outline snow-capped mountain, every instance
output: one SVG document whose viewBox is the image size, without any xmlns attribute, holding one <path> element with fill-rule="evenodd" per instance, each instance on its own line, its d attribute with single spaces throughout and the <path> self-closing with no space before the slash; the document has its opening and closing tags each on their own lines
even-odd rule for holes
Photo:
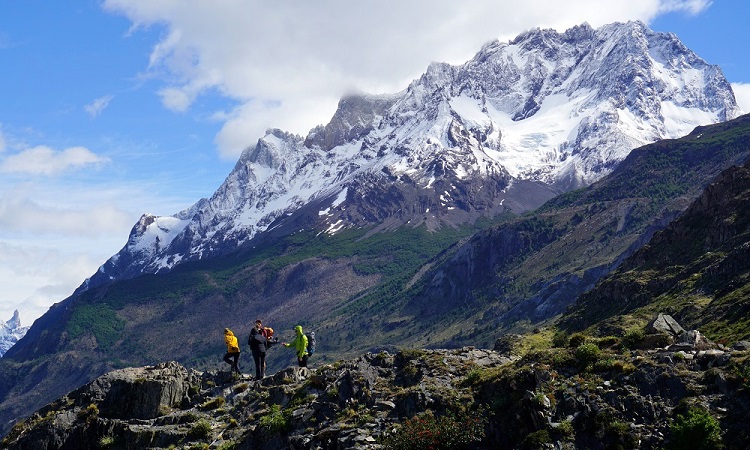
<svg viewBox="0 0 750 450">
<path fill-rule="evenodd" d="M 459 67 L 435 62 L 403 91 L 392 95 L 351 95 L 342 99 L 331 121 L 310 131 L 306 138 L 273 129 L 244 151 L 235 167 L 214 195 L 173 216 L 144 215 L 132 230 L 126 246 L 78 289 L 84 289 L 116 279 L 169 270 L 183 262 L 227 253 L 260 234 L 315 229 L 332 233 L 346 227 L 376 225 L 385 228 L 407 223 L 432 227 L 471 221 L 507 210 L 521 212 L 538 206 L 556 194 L 590 184 L 611 171 L 634 148 L 660 139 L 681 137 L 697 126 L 728 120 L 740 115 L 731 87 L 718 67 L 708 64 L 681 43 L 674 34 L 656 33 L 639 22 L 609 24 L 596 30 L 585 24 L 562 32 L 534 29 L 507 43 L 493 42 L 484 46 L 474 58 Z"/>
<path fill-rule="evenodd" d="M 0 321 L 0 357 L 2 357 L 7 351 L 9 349 L 25 335 L 29 328 L 28 326 L 22 328 L 21 324 L 19 312 L 15 310 L 12 318 L 6 322 Z"/>
</svg>

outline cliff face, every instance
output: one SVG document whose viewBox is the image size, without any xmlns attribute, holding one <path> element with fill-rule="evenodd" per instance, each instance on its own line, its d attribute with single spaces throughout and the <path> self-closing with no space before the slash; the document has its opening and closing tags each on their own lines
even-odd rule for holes
<svg viewBox="0 0 750 450">
<path fill-rule="evenodd" d="M 507 336 L 496 343 L 494 351 L 468 347 L 452 350 L 403 350 L 393 353 L 384 351 L 312 369 L 289 367 L 259 382 L 217 371 L 195 372 L 173 362 L 147 367 L 122 369 L 107 374 L 56 401 L 16 425 L 1 443 L 5 449 L 195 448 L 249 449 L 513 448 L 649 448 L 680 447 L 686 438 L 709 449 L 722 442 L 730 448 L 746 448 L 750 441 L 746 425 L 750 419 L 750 386 L 747 379 L 750 342 L 739 342 L 731 349 L 709 342 L 698 331 L 686 332 L 661 316 L 638 339 L 558 337 L 545 330 L 534 336 Z"/>
<path fill-rule="evenodd" d="M 733 339 L 747 338 L 750 303 L 747 296 L 750 265 L 750 161 L 743 165 L 729 168 L 714 180 L 680 217 L 652 238 L 649 243 L 623 262 L 618 270 L 601 281 L 595 289 L 583 295 L 565 324 L 570 328 L 583 329 L 601 320 L 612 322 L 618 317 L 629 315 L 642 316 L 668 303 L 677 317 L 690 325 Z"/>
</svg>

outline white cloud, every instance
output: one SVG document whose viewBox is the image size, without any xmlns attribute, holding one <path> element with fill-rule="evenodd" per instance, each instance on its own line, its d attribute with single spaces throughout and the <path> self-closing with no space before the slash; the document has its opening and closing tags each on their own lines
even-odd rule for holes
<svg viewBox="0 0 750 450">
<path fill-rule="evenodd" d="M 50 176 L 59 174 L 68 170 L 94 165 L 99 165 L 109 162 L 108 158 L 99 156 L 84 147 L 71 147 L 58 152 L 47 146 L 37 146 L 6 157 L 0 161 L 0 172 L 21 174 Z"/>
<path fill-rule="evenodd" d="M 662 0 L 662 5 L 660 9 L 660 13 L 679 11 L 685 12 L 692 15 L 696 15 L 701 13 L 710 7 L 713 2 L 712 0 Z"/>
<path fill-rule="evenodd" d="M 0 293 L 0 320 L 9 320 L 15 308 L 20 311 L 22 322 L 28 324 L 44 313 L 50 305 L 67 297 L 102 264 L 126 244 L 130 229 L 144 211 L 153 211 L 157 213 L 170 213 L 184 209 L 186 200 L 157 195 L 159 180 L 149 183 L 141 181 L 119 182 L 80 183 L 75 180 L 51 178 L 14 184 L 6 178 L 0 177 L 0 279 L 2 286 Z"/>
<path fill-rule="evenodd" d="M 74 235 L 78 237 L 91 237 L 97 234 L 104 234 L 127 229 L 127 225 L 132 225 L 132 219 L 131 215 L 111 204 L 105 204 L 85 206 L 75 205 L 54 206 L 39 204 L 36 200 L 13 192 L 0 196 L 0 230 L 16 232 L 33 233 L 53 233 L 57 235 Z"/>
<path fill-rule="evenodd" d="M 582 0 L 566 2 L 563 8 L 557 0 L 510 0 L 506 1 L 474 0 L 469 7 L 461 2 L 422 0 L 405 2 L 398 0 L 343 2 L 328 0 L 312 2 L 271 2 L 260 0 L 238 0 L 230 2 L 214 2 L 155 0 L 105 0 L 105 9 L 128 17 L 133 23 L 133 30 L 155 25 L 167 27 L 165 37 L 155 45 L 147 69 L 163 78 L 166 85 L 157 92 L 166 108 L 184 113 L 202 93 L 212 90 L 241 103 L 235 110 L 226 113 L 227 120 L 216 139 L 221 155 L 235 159 L 243 148 L 254 143 L 270 126 L 305 135 L 313 127 L 329 120 L 341 95 L 353 89 L 375 93 L 401 91 L 433 61 L 461 63 L 469 59 L 485 43 L 494 39 L 507 40 L 532 27 L 549 27 L 562 30 L 585 21 L 595 27 L 615 21 L 640 20 L 648 22 L 659 14 L 677 10 L 697 15 L 712 3 L 706 0 L 611 0 L 603 8 L 601 0 Z"/>
<path fill-rule="evenodd" d="M 97 117 L 109 104 L 114 97 L 111 95 L 107 95 L 96 99 L 90 103 L 84 106 L 84 110 L 93 118 Z"/>
<path fill-rule="evenodd" d="M 37 244 L 0 242 L 0 277 L 3 281 L 2 300 L 0 304 L 0 320 L 6 321 L 11 318 L 14 310 L 20 311 L 22 325 L 29 325 L 46 311 L 53 303 L 58 302 L 70 295 L 81 283 L 84 279 L 93 274 L 109 255 L 104 254 L 109 248 L 101 240 L 91 239 L 89 244 L 76 250 L 66 249 L 61 243 L 42 239 Z"/>
<path fill-rule="evenodd" d="M 183 90 L 175 88 L 166 88 L 159 91 L 158 94 L 162 100 L 162 104 L 168 109 L 175 112 L 184 112 L 188 110 L 194 99 Z"/>
<path fill-rule="evenodd" d="M 734 92 L 736 100 L 741 110 L 745 113 L 750 113 L 750 83 L 732 83 L 732 88 Z"/>
</svg>

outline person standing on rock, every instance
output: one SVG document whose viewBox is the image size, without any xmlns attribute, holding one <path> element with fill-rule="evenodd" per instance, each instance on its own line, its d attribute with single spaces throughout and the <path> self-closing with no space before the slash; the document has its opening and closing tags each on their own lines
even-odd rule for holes
<svg viewBox="0 0 750 450">
<path fill-rule="evenodd" d="M 303 332 L 301 325 L 296 325 L 294 328 L 296 335 L 295 339 L 290 343 L 281 343 L 286 347 L 294 347 L 297 356 L 299 367 L 307 367 L 308 354 L 307 350 L 308 340 L 307 336 Z"/>
<path fill-rule="evenodd" d="M 249 343 L 254 361 L 256 370 L 256 380 L 262 380 L 265 376 L 265 372 L 266 364 L 265 360 L 267 347 L 267 338 L 263 328 L 261 319 L 256 319 L 254 328 L 251 330 L 249 338 Z"/>
<path fill-rule="evenodd" d="M 227 346 L 227 352 L 224 356 L 223 360 L 231 366 L 230 371 L 234 373 L 241 374 L 238 364 L 240 354 L 240 350 L 237 338 L 229 328 L 224 328 L 224 334 L 225 342 Z"/>
</svg>

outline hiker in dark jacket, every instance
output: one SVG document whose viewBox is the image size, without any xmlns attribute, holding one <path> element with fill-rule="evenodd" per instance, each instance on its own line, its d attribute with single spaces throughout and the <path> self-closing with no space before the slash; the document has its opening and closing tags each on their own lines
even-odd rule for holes
<svg viewBox="0 0 750 450">
<path fill-rule="evenodd" d="M 262 325 L 262 321 L 259 319 L 255 321 L 255 327 L 251 330 L 248 342 L 250 346 L 256 369 L 256 380 L 262 380 L 265 376 L 265 369 L 266 365 L 265 361 L 267 346 L 267 339 Z"/>
<path fill-rule="evenodd" d="M 240 354 L 240 350 L 237 338 L 235 336 L 231 330 L 225 327 L 224 334 L 225 342 L 227 346 L 227 352 L 224 357 L 223 360 L 228 363 L 231 367 L 231 372 L 236 373 L 242 375 L 238 366 L 238 361 Z"/>
</svg>

